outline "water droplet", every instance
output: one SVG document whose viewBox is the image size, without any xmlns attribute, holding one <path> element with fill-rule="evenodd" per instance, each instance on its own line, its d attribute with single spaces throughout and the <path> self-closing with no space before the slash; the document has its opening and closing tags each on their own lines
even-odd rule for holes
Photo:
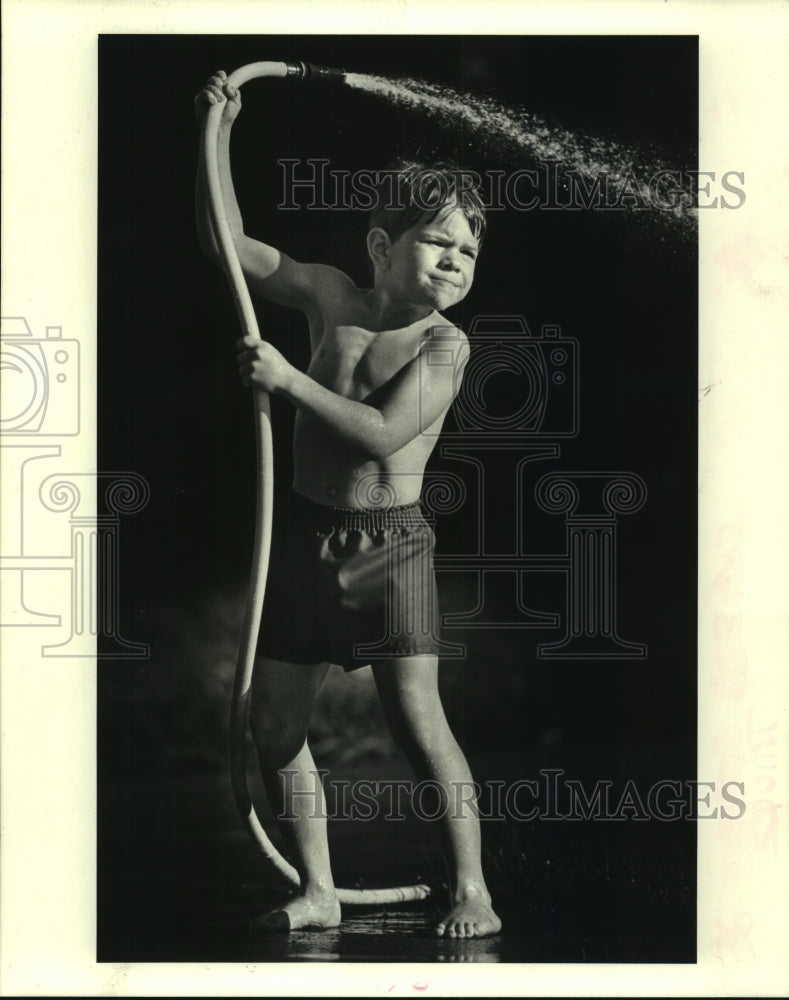
<svg viewBox="0 0 789 1000">
<path fill-rule="evenodd" d="M 509 108 L 488 97 L 467 93 L 461 94 L 445 86 L 411 78 L 393 79 L 375 75 L 348 73 L 345 82 L 350 86 L 436 120 L 440 126 L 462 133 L 472 132 L 479 148 L 509 157 L 518 156 L 518 163 L 556 161 L 567 173 L 586 181 L 584 199 L 594 192 L 593 185 L 605 176 L 607 188 L 606 204 L 620 209 L 627 214 L 637 212 L 671 229 L 674 233 L 687 238 L 696 233 L 697 216 L 690 190 L 680 185 L 676 192 L 677 205 L 672 208 L 666 205 L 667 191 L 656 192 L 652 185 L 661 173 L 682 174 L 655 159 L 637 153 L 611 141 L 550 125 L 526 110 Z M 464 144 L 472 148 L 475 142 L 470 139 Z"/>
</svg>

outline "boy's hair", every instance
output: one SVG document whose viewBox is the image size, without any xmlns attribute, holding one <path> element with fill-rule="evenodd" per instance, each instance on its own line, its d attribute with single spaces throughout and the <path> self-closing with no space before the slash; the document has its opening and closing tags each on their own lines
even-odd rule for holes
<svg viewBox="0 0 789 1000">
<path fill-rule="evenodd" d="M 414 225 L 431 221 L 445 209 L 459 209 L 463 214 L 474 237 L 481 243 L 486 229 L 485 209 L 477 187 L 479 176 L 448 162 L 429 164 L 407 160 L 399 160 L 379 172 L 376 186 L 377 202 L 370 215 L 368 230 L 382 228 L 393 242 Z"/>
</svg>

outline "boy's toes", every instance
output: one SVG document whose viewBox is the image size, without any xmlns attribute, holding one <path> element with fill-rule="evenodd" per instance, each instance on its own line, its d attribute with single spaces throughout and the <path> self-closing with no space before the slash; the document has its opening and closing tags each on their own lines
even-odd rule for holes
<svg viewBox="0 0 789 1000">
<path fill-rule="evenodd" d="M 437 936 L 443 937 L 465 939 L 476 938 L 498 933 L 502 923 L 486 901 L 471 901 L 458 903 L 453 909 L 436 927 Z"/>
</svg>

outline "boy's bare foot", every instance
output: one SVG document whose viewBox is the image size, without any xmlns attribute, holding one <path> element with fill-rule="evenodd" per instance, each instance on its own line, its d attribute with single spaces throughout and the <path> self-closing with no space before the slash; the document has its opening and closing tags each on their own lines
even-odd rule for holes
<svg viewBox="0 0 789 1000">
<path fill-rule="evenodd" d="M 489 897 L 478 892 L 473 892 L 458 900 L 449 912 L 437 925 L 435 930 L 438 937 L 471 938 L 497 934 L 501 928 L 501 921 L 492 908 Z"/>
<path fill-rule="evenodd" d="M 327 893 L 312 893 L 297 896 L 281 907 L 255 918 L 251 923 L 250 928 L 253 932 L 260 931 L 270 932 L 275 931 L 287 931 L 303 929 L 326 929 L 338 927 L 341 917 L 340 905 L 335 895 Z"/>
</svg>

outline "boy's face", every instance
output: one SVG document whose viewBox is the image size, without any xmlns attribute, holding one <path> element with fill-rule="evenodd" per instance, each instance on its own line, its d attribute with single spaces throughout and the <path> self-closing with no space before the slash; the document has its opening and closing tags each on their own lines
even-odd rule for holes
<svg viewBox="0 0 789 1000">
<path fill-rule="evenodd" d="M 386 281 L 392 292 L 415 304 L 438 310 L 446 309 L 462 300 L 471 288 L 479 246 L 462 211 L 458 209 L 450 209 L 442 212 L 431 221 L 417 224 L 406 231 L 391 245 L 388 267 L 384 273 Z"/>
</svg>

